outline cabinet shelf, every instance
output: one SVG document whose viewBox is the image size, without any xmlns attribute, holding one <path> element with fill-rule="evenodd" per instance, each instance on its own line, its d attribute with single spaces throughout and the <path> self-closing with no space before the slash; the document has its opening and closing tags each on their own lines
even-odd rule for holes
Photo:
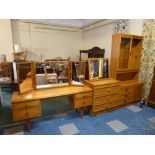
<svg viewBox="0 0 155 155">
<path fill-rule="evenodd" d="M 131 80 L 137 78 L 138 76 L 140 65 L 141 58 L 142 44 L 143 37 L 141 36 L 132 35 L 120 34 L 114 34 L 112 38 L 112 46 L 111 69 L 111 74 L 112 78 L 115 78 L 123 81 L 127 80 Z"/>
</svg>

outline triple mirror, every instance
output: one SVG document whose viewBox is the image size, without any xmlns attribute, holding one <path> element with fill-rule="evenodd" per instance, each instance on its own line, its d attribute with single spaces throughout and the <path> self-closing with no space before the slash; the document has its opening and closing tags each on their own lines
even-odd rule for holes
<svg viewBox="0 0 155 155">
<path fill-rule="evenodd" d="M 88 58 L 89 72 L 89 80 L 91 80 L 104 79 L 109 78 L 109 59 L 103 58 L 90 58 L 89 60 Z"/>
<path fill-rule="evenodd" d="M 33 89 L 34 87 L 33 68 L 32 63 L 28 62 L 19 62 L 21 63 L 16 63 L 17 77 L 17 81 L 19 88 L 19 92 L 22 93 L 20 94 L 25 93 Z"/>
<path fill-rule="evenodd" d="M 69 61 L 46 61 L 44 62 L 40 62 L 34 63 L 35 82 L 36 88 L 36 89 L 47 88 L 56 87 L 65 86 L 69 85 Z"/>
<path fill-rule="evenodd" d="M 85 72 L 86 62 L 84 61 L 72 61 L 71 64 L 71 71 L 72 75 L 71 80 L 71 85 L 84 85 L 85 76 Z"/>
</svg>

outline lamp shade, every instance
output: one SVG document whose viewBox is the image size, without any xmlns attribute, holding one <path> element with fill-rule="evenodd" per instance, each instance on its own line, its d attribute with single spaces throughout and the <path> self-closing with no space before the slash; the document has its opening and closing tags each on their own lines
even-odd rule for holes
<svg viewBox="0 0 155 155">
<path fill-rule="evenodd" d="M 18 53 L 22 51 L 22 48 L 20 44 L 14 44 L 14 49 L 15 53 Z"/>
</svg>

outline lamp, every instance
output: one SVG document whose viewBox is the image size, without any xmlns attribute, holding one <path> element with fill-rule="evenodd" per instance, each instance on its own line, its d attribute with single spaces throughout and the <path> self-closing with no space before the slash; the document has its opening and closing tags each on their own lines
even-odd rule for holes
<svg viewBox="0 0 155 155">
<path fill-rule="evenodd" d="M 22 50 L 22 48 L 20 44 L 14 44 L 14 52 L 17 53 L 21 52 Z"/>
</svg>

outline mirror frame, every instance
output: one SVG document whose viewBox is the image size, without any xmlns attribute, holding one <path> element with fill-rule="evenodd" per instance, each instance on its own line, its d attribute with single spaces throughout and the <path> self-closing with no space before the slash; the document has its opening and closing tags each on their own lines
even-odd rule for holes
<svg viewBox="0 0 155 155">
<path fill-rule="evenodd" d="M 89 79 L 90 81 L 94 80 L 98 80 L 109 79 L 110 77 L 110 70 L 109 59 L 107 58 L 88 58 L 88 68 L 89 72 L 88 70 L 89 74 Z M 108 78 L 100 77 L 91 78 L 91 73 L 90 75 L 91 71 L 90 72 L 91 68 L 90 61 L 92 61 L 93 60 L 98 60 L 98 61 L 102 60 L 105 61 L 103 60 L 108 61 L 108 77 L 106 77 Z"/>
<path fill-rule="evenodd" d="M 34 86 L 36 90 L 42 89 L 55 88 L 69 86 L 71 81 L 70 78 L 71 73 L 70 72 L 70 61 L 46 61 L 42 62 L 34 62 L 33 65 L 34 79 Z M 43 88 L 37 88 L 36 72 L 36 65 L 39 64 L 43 64 L 48 63 L 46 64 L 51 63 L 53 62 L 60 63 L 64 62 L 62 63 L 68 63 L 68 83 L 67 81 L 66 85 L 61 85 L 61 83 L 59 84 L 56 85 L 58 86 L 51 86 L 47 87 L 49 86 L 46 87 L 46 86 Z"/>
</svg>

